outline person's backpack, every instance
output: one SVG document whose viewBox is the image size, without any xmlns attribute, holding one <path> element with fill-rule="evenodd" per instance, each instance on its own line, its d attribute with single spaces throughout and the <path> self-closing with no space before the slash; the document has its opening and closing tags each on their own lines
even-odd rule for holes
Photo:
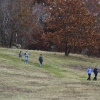
<svg viewBox="0 0 100 100">
<path fill-rule="evenodd" d="M 26 53 L 23 54 L 26 55 Z"/>
</svg>

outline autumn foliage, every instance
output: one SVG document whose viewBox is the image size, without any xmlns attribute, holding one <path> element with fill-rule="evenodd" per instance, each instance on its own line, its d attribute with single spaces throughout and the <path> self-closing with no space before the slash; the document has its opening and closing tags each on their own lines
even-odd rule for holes
<svg viewBox="0 0 100 100">
<path fill-rule="evenodd" d="M 0 4 L 2 4 L 6 6 L 1 6 L 0 12 L 1 10 L 2 15 L 0 18 L 1 25 L 0 26 L 0 36 L 1 36 L 0 40 L 3 46 L 11 47 L 14 43 L 23 45 L 22 46 L 22 48 L 34 49 L 43 50 L 51 50 L 52 46 L 54 46 L 56 50 L 56 51 L 60 51 L 65 52 L 65 55 L 68 55 L 70 52 L 75 53 L 80 53 L 87 49 L 88 53 L 94 55 L 99 53 L 100 56 L 100 11 L 99 0 L 28 0 L 30 1 L 24 0 L 18 0 L 18 2 L 10 0 L 6 2 L 2 0 L 0 1 L 2 1 Z"/>
<path fill-rule="evenodd" d="M 49 7 L 47 8 L 46 9 L 47 12 L 50 12 L 50 17 L 45 21 L 46 29 L 45 27 L 45 32 L 44 36 L 43 36 L 46 41 L 52 41 L 54 45 L 57 45 L 58 49 L 61 48 L 64 52 L 65 50 L 65 55 L 68 55 L 69 51 L 69 49 L 71 50 L 72 48 L 77 47 L 84 49 L 91 46 L 92 47 L 96 46 L 95 45 L 95 41 L 93 41 L 93 37 L 94 33 L 93 34 L 94 28 L 94 17 L 93 15 L 88 13 L 86 6 L 82 0 L 57 0 L 51 1 L 53 0 L 48 0 L 48 3 Z"/>
</svg>

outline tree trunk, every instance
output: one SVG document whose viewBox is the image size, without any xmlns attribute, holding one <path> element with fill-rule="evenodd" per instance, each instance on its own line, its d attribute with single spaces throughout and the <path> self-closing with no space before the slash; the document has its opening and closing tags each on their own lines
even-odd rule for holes
<svg viewBox="0 0 100 100">
<path fill-rule="evenodd" d="M 11 48 L 13 40 L 13 33 L 12 33 L 10 38 L 9 47 L 10 48 Z"/>
<path fill-rule="evenodd" d="M 68 56 L 68 51 L 67 53 L 68 49 L 68 42 L 66 42 L 65 49 L 65 56 Z"/>
</svg>

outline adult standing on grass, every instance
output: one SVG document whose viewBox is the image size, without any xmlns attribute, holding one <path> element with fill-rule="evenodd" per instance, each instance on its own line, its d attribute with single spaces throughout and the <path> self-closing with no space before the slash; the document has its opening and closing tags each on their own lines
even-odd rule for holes
<svg viewBox="0 0 100 100">
<path fill-rule="evenodd" d="M 22 59 L 22 51 L 20 51 L 19 54 L 20 62 Z"/>
<path fill-rule="evenodd" d="M 42 54 L 40 54 L 39 59 L 40 66 L 42 66 L 43 58 Z"/>
<path fill-rule="evenodd" d="M 25 63 L 28 63 L 29 53 L 27 50 L 24 55 L 25 55 Z"/>
<path fill-rule="evenodd" d="M 92 70 L 90 67 L 87 69 L 88 76 L 87 80 L 91 80 L 91 76 Z"/>
<path fill-rule="evenodd" d="M 93 80 L 97 80 L 98 71 L 99 70 L 95 67 L 93 71 L 95 76 Z"/>
</svg>

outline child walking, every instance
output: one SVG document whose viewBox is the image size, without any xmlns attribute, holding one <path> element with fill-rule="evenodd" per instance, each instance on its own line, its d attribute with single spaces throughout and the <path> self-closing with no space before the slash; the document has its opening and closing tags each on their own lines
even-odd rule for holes
<svg viewBox="0 0 100 100">
<path fill-rule="evenodd" d="M 42 66 L 43 58 L 42 54 L 40 54 L 39 59 L 40 66 Z"/>
<path fill-rule="evenodd" d="M 22 59 L 22 51 L 20 51 L 19 54 L 20 62 Z"/>
<path fill-rule="evenodd" d="M 91 76 L 92 70 L 90 67 L 87 69 L 88 76 L 87 80 L 91 80 Z"/>
<path fill-rule="evenodd" d="M 25 63 L 28 63 L 29 53 L 27 50 L 24 55 L 25 55 Z"/>
</svg>

